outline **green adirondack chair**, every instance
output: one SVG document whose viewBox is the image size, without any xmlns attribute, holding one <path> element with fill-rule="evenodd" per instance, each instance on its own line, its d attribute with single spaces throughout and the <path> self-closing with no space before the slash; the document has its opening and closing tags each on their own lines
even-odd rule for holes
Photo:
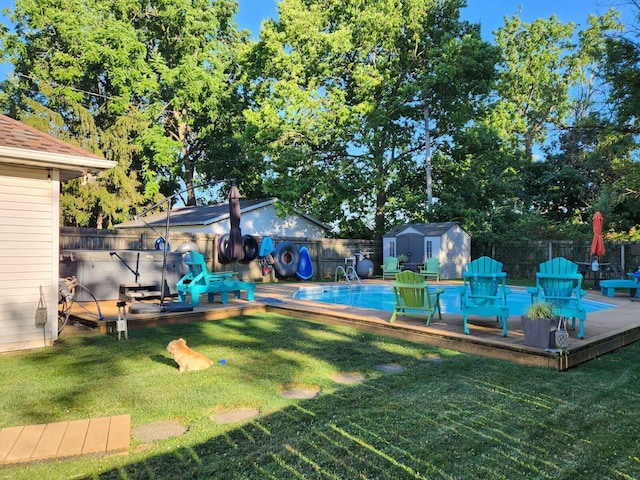
<svg viewBox="0 0 640 480">
<path fill-rule="evenodd" d="M 390 322 L 394 322 L 398 315 L 421 317 L 427 318 L 426 325 L 430 325 L 431 319 L 437 310 L 440 319 L 441 319 L 440 304 L 440 295 L 444 292 L 444 288 L 436 289 L 429 289 L 429 285 L 420 274 L 410 271 L 403 271 L 396 274 L 396 279 L 392 283 L 395 299 L 395 304 L 393 313 Z"/>
<path fill-rule="evenodd" d="M 431 277 L 435 278 L 438 283 L 440 279 L 440 266 L 439 259 L 435 257 L 432 257 L 427 259 L 423 267 L 419 271 L 420 275 L 424 277 L 425 280 L 427 280 Z"/>
<path fill-rule="evenodd" d="M 463 274 L 463 286 L 459 288 L 464 327 L 464 334 L 470 334 L 467 319 L 469 315 L 476 315 L 486 317 L 494 315 L 502 328 L 502 336 L 506 338 L 508 331 L 508 325 L 509 309 L 507 303 L 507 296 L 511 291 L 506 285 L 506 273 L 502 271 L 502 263 L 489 257 L 483 256 L 467 264 L 467 269 Z"/>
<path fill-rule="evenodd" d="M 384 258 L 384 264 L 381 266 L 383 271 L 383 280 L 389 277 L 394 279 L 397 273 L 401 272 L 399 266 L 399 262 L 397 257 L 390 257 L 392 256 Z"/>
<path fill-rule="evenodd" d="M 583 276 L 578 272 L 579 265 L 561 257 L 557 257 L 539 265 L 539 271 L 536 275 L 536 286 L 527 288 L 531 296 L 531 302 L 544 301 L 553 305 L 553 313 L 558 316 L 563 315 L 566 319 L 571 319 L 572 329 L 575 330 L 576 319 L 580 320 L 578 338 L 584 338 L 584 322 L 586 318 L 586 310 L 582 307 L 581 298 L 586 294 L 582 287 Z"/>
</svg>

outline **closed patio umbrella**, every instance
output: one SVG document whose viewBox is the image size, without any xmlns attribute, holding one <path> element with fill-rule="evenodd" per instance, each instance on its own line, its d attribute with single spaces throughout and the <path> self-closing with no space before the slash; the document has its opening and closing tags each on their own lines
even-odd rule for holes
<svg viewBox="0 0 640 480">
<path fill-rule="evenodd" d="M 605 248 L 602 235 L 603 218 L 600 212 L 598 210 L 594 215 L 592 219 L 593 235 L 590 251 L 591 255 L 595 256 L 600 257 L 605 255 Z"/>
<path fill-rule="evenodd" d="M 234 183 L 231 188 L 229 194 L 230 227 L 230 231 L 228 249 L 228 255 L 231 260 L 236 260 L 241 261 L 244 257 L 244 252 L 242 244 L 242 235 L 240 225 L 241 214 L 240 209 L 240 195 L 237 187 Z"/>
</svg>

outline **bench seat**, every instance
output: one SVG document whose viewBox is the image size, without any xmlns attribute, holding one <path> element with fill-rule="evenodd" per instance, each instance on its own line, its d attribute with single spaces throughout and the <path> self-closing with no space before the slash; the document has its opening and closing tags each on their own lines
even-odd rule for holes
<svg viewBox="0 0 640 480">
<path fill-rule="evenodd" d="M 637 297 L 640 290 L 640 284 L 635 280 L 615 279 L 613 280 L 604 280 L 600 282 L 601 294 L 610 297 L 615 297 L 615 289 L 629 289 L 631 297 Z"/>
</svg>

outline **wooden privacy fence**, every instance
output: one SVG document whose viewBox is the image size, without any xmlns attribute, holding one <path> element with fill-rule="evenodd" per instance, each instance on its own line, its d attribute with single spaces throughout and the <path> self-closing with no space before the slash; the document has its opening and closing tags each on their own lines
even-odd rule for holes
<svg viewBox="0 0 640 480">
<path fill-rule="evenodd" d="M 578 242 L 557 240 L 549 241 L 508 241 L 490 244 L 483 244 L 472 240 L 472 260 L 485 254 L 501 262 L 510 278 L 534 278 L 539 264 L 552 258 L 561 256 L 575 262 L 590 262 L 590 242 Z M 283 241 L 290 241 L 299 246 L 304 245 L 309 249 L 314 268 L 314 280 L 333 280 L 337 266 L 345 266 L 345 258 L 352 258 L 356 253 L 365 254 L 374 263 L 374 275 L 381 275 L 382 253 L 382 242 L 373 240 L 314 238 L 272 237 L 276 245 Z M 60 231 L 60 251 L 72 250 L 154 250 L 159 234 L 150 229 L 120 229 L 114 230 L 63 227 Z M 263 277 L 258 260 L 245 264 L 240 263 L 220 264 L 217 253 L 220 234 L 177 232 L 171 231 L 169 241 L 173 251 L 184 242 L 194 242 L 213 271 L 230 270 L 238 271 L 240 279 L 255 281 L 274 281 L 274 275 Z M 601 263 L 617 263 L 625 272 L 636 271 L 640 265 L 640 243 L 605 243 L 606 254 Z M 256 237 L 257 242 L 261 241 L 261 237 Z"/>
<path fill-rule="evenodd" d="M 313 262 L 314 272 L 313 280 L 323 280 L 334 279 L 336 267 L 345 265 L 345 259 L 354 257 L 357 253 L 367 256 L 374 264 L 374 274 L 379 273 L 382 260 L 382 243 L 370 240 L 358 240 L 294 237 L 272 237 L 275 245 L 284 241 L 291 241 L 299 247 L 305 245 L 309 251 Z M 155 250 L 158 234 L 152 230 L 128 229 L 94 229 L 63 227 L 60 231 L 60 244 L 61 252 L 77 250 Z M 220 263 L 217 255 L 219 242 L 221 235 L 207 233 L 173 232 L 169 235 L 170 246 L 173 251 L 185 242 L 192 242 L 196 244 L 212 271 L 232 270 L 237 271 L 240 279 L 247 281 L 276 281 L 273 273 L 264 277 L 258 259 L 245 264 L 237 261 L 226 264 Z M 263 238 L 256 236 L 259 244 Z"/>
</svg>

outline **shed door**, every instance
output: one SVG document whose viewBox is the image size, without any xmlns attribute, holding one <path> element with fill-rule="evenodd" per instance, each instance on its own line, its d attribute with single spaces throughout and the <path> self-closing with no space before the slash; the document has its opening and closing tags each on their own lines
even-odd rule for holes
<svg viewBox="0 0 640 480">
<path fill-rule="evenodd" d="M 417 234 L 407 234 L 396 237 L 397 245 L 396 252 L 397 256 L 405 254 L 408 259 L 408 263 L 424 263 L 424 236 Z"/>
</svg>

